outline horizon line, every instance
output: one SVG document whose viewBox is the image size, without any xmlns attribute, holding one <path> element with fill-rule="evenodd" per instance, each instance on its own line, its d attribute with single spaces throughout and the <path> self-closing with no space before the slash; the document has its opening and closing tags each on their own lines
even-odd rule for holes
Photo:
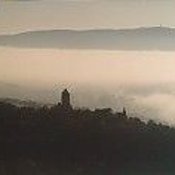
<svg viewBox="0 0 175 175">
<path fill-rule="evenodd" d="M 39 32 L 56 31 L 72 31 L 77 32 L 94 31 L 104 31 L 106 30 L 111 31 L 109 30 L 113 31 L 128 30 L 146 29 L 156 28 L 169 29 L 175 29 L 175 26 L 158 25 L 152 25 L 150 26 L 139 26 L 127 27 L 111 28 L 100 27 L 84 28 L 79 28 L 81 29 L 75 28 L 48 28 L 38 29 L 24 30 L 11 32 L 7 32 L 7 33 L 5 32 L 1 33 L 0 31 L 0 36 L 10 36 L 22 34 L 35 32 Z"/>
</svg>

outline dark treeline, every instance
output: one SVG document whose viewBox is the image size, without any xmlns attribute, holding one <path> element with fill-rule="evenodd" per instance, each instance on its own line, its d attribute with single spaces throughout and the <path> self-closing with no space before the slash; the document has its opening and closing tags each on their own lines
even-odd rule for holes
<svg viewBox="0 0 175 175">
<path fill-rule="evenodd" d="M 124 113 L 115 113 L 110 109 L 97 109 L 93 111 L 86 109 L 65 109 L 59 105 L 54 106 L 49 108 L 46 106 L 38 108 L 26 107 L 19 107 L 6 103 L 0 102 L 0 175 L 7 175 L 80 175 L 138 175 L 170 175 L 175 173 L 175 129 L 161 124 L 156 124 L 153 120 L 146 123 L 137 118 L 130 118 Z"/>
</svg>

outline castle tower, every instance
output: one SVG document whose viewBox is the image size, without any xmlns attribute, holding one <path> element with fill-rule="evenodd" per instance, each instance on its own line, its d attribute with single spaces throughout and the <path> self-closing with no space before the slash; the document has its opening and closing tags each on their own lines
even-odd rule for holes
<svg viewBox="0 0 175 175">
<path fill-rule="evenodd" d="M 123 109 L 123 115 L 126 116 L 127 115 L 125 106 Z"/>
<path fill-rule="evenodd" d="M 61 95 L 61 104 L 63 108 L 67 109 L 71 107 L 70 100 L 70 94 L 66 88 L 65 91 L 64 89 Z"/>
</svg>

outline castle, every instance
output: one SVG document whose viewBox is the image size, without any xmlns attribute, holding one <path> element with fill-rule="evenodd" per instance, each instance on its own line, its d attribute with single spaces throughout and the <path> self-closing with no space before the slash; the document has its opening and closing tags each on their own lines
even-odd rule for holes
<svg viewBox="0 0 175 175">
<path fill-rule="evenodd" d="M 59 102 L 59 104 L 63 109 L 67 110 L 72 109 L 72 107 L 70 101 L 70 94 L 67 89 L 64 89 L 61 94 L 61 105 Z"/>
<path fill-rule="evenodd" d="M 70 94 L 68 90 L 66 89 L 64 89 L 61 93 L 61 103 L 58 103 L 59 106 L 66 111 L 69 111 L 73 109 L 70 101 Z M 118 116 L 127 116 L 127 113 L 125 107 L 124 107 L 122 112 L 117 112 Z M 105 108 L 103 109 L 97 109 L 94 111 L 99 112 L 109 111 L 109 109 L 112 110 L 109 108 Z"/>
</svg>

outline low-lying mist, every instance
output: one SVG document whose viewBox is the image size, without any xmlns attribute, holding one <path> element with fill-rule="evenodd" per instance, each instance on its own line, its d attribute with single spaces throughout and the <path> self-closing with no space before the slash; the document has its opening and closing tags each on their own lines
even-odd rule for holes
<svg viewBox="0 0 175 175">
<path fill-rule="evenodd" d="M 171 125 L 175 125 L 175 76 L 174 61 L 175 52 L 130 52 L 108 51 L 83 51 L 75 50 L 71 51 L 65 50 L 43 49 L 27 49 L 5 48 L 0 48 L 0 98 L 16 98 L 24 100 L 28 100 L 28 99 L 45 104 L 56 104 L 60 99 L 60 93 L 64 88 L 68 88 L 71 93 L 71 99 L 73 106 L 77 107 L 94 108 L 110 107 L 120 112 L 124 106 L 125 107 L 129 115 L 139 117 L 144 120 L 153 119 L 159 122 L 167 123 Z"/>
</svg>

